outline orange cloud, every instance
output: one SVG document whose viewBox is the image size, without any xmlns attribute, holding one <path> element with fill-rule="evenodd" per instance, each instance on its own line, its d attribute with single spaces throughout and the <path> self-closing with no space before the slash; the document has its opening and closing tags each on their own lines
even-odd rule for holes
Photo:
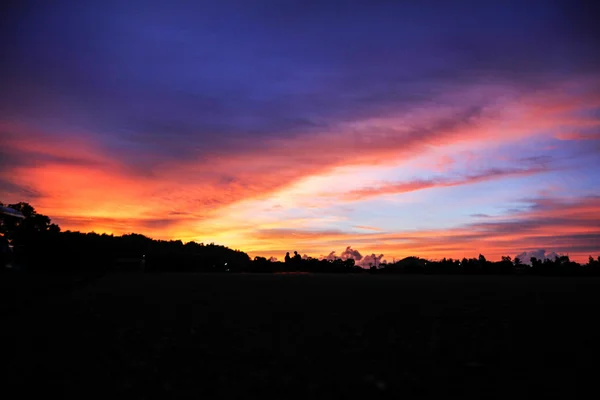
<svg viewBox="0 0 600 400">
<path fill-rule="evenodd" d="M 431 105 L 380 117 L 342 123 L 319 132 L 291 137 L 276 137 L 260 142 L 241 138 L 229 146 L 198 157 L 165 158 L 158 161 L 148 160 L 132 169 L 132 162 L 114 154 L 95 136 L 79 133 L 62 133 L 60 143 L 54 136 L 39 130 L 5 121 L 0 125 L 2 152 L 11 162 L 3 161 L 0 179 L 8 184 L 35 189 L 36 197 L 31 199 L 16 191 L 2 201 L 31 200 L 39 211 L 54 217 L 64 229 L 92 230 L 119 234 L 134 231 L 158 238 L 173 238 L 209 240 L 216 237 L 224 244 L 255 252 L 289 248 L 299 242 L 309 254 L 327 253 L 336 245 L 363 244 L 374 251 L 422 252 L 426 255 L 441 254 L 442 250 L 470 252 L 476 248 L 493 249 L 483 239 L 473 242 L 455 240 L 469 234 L 459 231 L 414 233 L 409 237 L 405 234 L 383 233 L 353 234 L 331 230 L 323 232 L 293 234 L 289 232 L 250 225 L 243 219 L 249 200 L 273 198 L 304 181 L 327 176 L 336 168 L 352 166 L 381 166 L 406 162 L 418 156 L 426 156 L 432 148 L 441 151 L 453 146 L 476 152 L 481 148 L 523 140 L 530 136 L 545 135 L 559 127 L 566 131 L 599 126 L 598 121 L 573 113 L 597 102 L 598 97 L 588 93 L 585 97 L 559 90 L 525 96 L 508 93 L 501 104 L 472 107 L 481 98 L 494 98 L 503 88 L 477 87 L 445 102 L 451 106 Z M 435 187 L 448 187 L 514 176 L 523 176 L 543 172 L 544 168 L 493 170 L 452 180 L 421 180 L 362 188 L 348 188 L 342 199 L 357 200 L 384 193 L 400 193 Z M 305 185 L 302 192 L 293 193 L 317 209 L 325 202 L 310 185 Z M 511 247 L 534 244 L 526 237 Z M 277 225 L 277 221 L 270 220 L 262 225 Z M 428 234 L 434 235 L 438 241 L 425 239 Z M 585 227 L 572 224 L 571 231 Z M 285 224 L 289 217 L 282 217 L 281 224 Z M 513 240 L 507 233 L 502 238 Z"/>
</svg>

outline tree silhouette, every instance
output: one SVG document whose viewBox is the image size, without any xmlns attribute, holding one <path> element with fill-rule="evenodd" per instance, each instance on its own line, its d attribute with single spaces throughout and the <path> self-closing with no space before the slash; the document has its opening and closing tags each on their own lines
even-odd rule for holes
<svg viewBox="0 0 600 400">
<path fill-rule="evenodd" d="M 518 257 L 517 257 L 514 259 L 514 263 L 515 267 L 518 267 L 522 265 L 522 262 L 520 258 Z"/>
</svg>

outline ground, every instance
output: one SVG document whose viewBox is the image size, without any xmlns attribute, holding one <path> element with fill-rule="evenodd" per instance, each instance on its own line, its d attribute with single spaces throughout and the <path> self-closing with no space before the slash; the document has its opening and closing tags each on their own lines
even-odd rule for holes
<svg viewBox="0 0 600 400">
<path fill-rule="evenodd" d="M 581 278 L 438 276 L 179 274 L 113 274 L 94 280 L 81 281 L 47 277 L 2 279 L 2 357 L 9 390 L 18 389 L 19 398 L 31 391 L 81 398 L 98 397 L 159 398 L 189 396 L 214 398 L 336 398 L 449 397 L 496 398 L 540 396 L 562 398 L 581 397 L 596 378 L 596 364 L 600 341 L 598 314 L 600 303 L 600 278 Z"/>
</svg>

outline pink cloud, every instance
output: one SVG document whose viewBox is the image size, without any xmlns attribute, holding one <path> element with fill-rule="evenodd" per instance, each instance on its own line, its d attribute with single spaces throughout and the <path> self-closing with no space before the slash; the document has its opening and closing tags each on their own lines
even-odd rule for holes
<svg viewBox="0 0 600 400">
<path fill-rule="evenodd" d="M 63 133 L 61 143 L 40 130 L 6 121 L 0 124 L 2 150 L 12 157 L 0 173 L 0 178 L 4 183 L 34 189 L 36 193 L 23 191 L 24 199 L 13 193 L 2 201 L 32 200 L 39 211 L 63 221 L 63 229 L 88 229 L 100 232 L 126 233 L 133 231 L 161 238 L 193 237 L 207 233 L 207 224 L 230 207 L 251 199 L 267 198 L 308 177 L 325 175 L 337 167 L 360 165 L 377 166 L 414 158 L 427 153 L 432 148 L 442 151 L 448 146 L 459 146 L 475 155 L 480 147 L 503 145 L 537 135 L 548 135 L 559 126 L 563 132 L 598 126 L 598 122 L 575 112 L 598 104 L 598 97 L 589 90 L 583 95 L 564 90 L 557 84 L 558 89 L 546 91 L 542 94 L 527 94 L 497 86 L 471 87 L 458 94 L 445 94 L 436 102 L 376 118 L 341 123 L 318 132 L 287 138 L 276 137 L 260 142 L 240 138 L 236 146 L 224 147 L 200 158 L 164 159 L 137 169 L 83 132 Z M 546 171 L 542 167 L 507 170 L 490 170 L 453 179 L 442 178 L 389 183 L 351 191 L 343 197 L 347 200 L 358 200 L 384 193 L 400 193 L 430 188 L 464 185 L 501 178 L 530 175 Z M 262 235 L 238 220 L 248 242 Z M 440 168 L 446 168 L 453 163 L 451 155 L 442 155 L 437 160 Z M 173 217 L 162 223 L 165 213 L 173 211 L 190 213 L 188 217 Z M 333 232 L 319 233 L 319 240 L 338 240 Z M 216 226 L 217 234 L 236 230 L 231 226 Z M 360 234 L 359 240 L 372 240 L 372 236 Z M 484 101 L 503 98 L 500 104 Z M 311 244 L 310 250 L 324 251 Z M 319 198 L 313 204 L 318 210 Z M 301 236 L 295 239 L 309 240 Z"/>
<path fill-rule="evenodd" d="M 503 179 L 512 177 L 527 176 L 550 171 L 544 167 L 533 167 L 531 168 L 517 169 L 513 168 L 507 169 L 491 169 L 479 173 L 457 178 L 439 178 L 409 181 L 405 182 L 387 183 L 378 186 L 355 190 L 346 193 L 343 197 L 346 200 L 352 201 L 361 200 L 382 195 L 407 193 L 427 189 L 439 187 L 449 187 L 473 184 L 498 179 Z"/>
</svg>

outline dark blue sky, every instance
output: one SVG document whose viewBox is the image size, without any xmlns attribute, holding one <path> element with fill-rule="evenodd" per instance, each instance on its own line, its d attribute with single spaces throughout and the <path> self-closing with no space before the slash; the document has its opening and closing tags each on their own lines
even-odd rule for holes
<svg viewBox="0 0 600 400">
<path fill-rule="evenodd" d="M 25 2 L 7 7 L 8 31 L 4 33 L 0 82 L 3 88 L 0 113 L 61 128 L 65 125 L 92 127 L 105 135 L 136 140 L 136 134 L 170 135 L 221 147 L 223 136 L 249 136 L 256 138 L 303 133 L 344 121 L 388 114 L 407 104 L 431 100 L 439 91 L 477 81 L 500 81 L 520 87 L 543 85 L 555 76 L 596 71 L 600 63 L 597 29 L 591 8 L 576 2 L 520 1 L 487 2 L 475 1 L 426 1 L 422 2 L 370 1 L 335 2 L 319 1 L 164 1 L 87 1 Z"/>
</svg>

